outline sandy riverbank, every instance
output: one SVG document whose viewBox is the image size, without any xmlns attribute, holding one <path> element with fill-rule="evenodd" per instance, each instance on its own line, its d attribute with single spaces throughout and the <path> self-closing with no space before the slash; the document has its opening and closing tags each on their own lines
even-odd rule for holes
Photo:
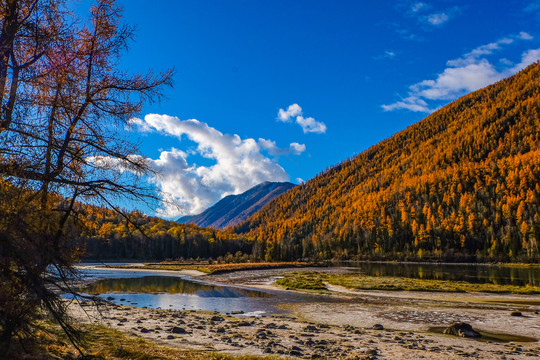
<svg viewBox="0 0 540 360">
<path fill-rule="evenodd" d="M 101 270 L 120 271 L 141 272 L 156 273 L 180 276 L 197 277 L 202 276 L 207 274 L 197 270 L 180 270 L 178 271 L 164 270 L 148 269 L 138 268 L 134 266 L 143 266 L 144 264 L 135 263 L 132 268 L 131 266 L 118 267 L 102 265 L 77 265 L 76 268 L 80 270 Z"/>
<path fill-rule="evenodd" d="M 354 359 L 375 356 L 381 359 L 449 359 L 467 357 L 483 359 L 530 359 L 540 356 L 540 342 L 489 343 L 431 333 L 427 330 L 433 326 L 443 326 L 462 321 L 470 324 L 477 329 L 538 338 L 540 333 L 540 295 L 527 296 L 509 295 L 368 291 L 357 292 L 335 287 L 335 295 L 324 295 L 327 301 L 284 305 L 290 316 L 242 317 L 200 312 L 146 309 L 115 305 L 108 305 L 100 317 L 90 305 L 83 307 L 92 315 L 89 319 L 79 307 L 73 306 L 74 315 L 82 321 L 97 321 L 131 334 L 181 348 L 208 349 L 236 354 L 272 354 L 302 358 Z M 203 276 L 205 281 L 264 288 L 273 288 L 272 282 L 287 269 L 272 269 Z M 510 311 L 520 310 L 524 316 L 519 317 L 511 316 Z M 379 331 L 372 328 L 376 324 L 381 324 L 384 329 Z"/>
</svg>

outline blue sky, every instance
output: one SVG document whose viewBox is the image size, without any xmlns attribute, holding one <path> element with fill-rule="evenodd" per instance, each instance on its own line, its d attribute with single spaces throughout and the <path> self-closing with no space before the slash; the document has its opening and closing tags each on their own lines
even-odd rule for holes
<svg viewBox="0 0 540 360">
<path fill-rule="evenodd" d="M 121 0 L 125 22 L 138 27 L 135 40 L 120 67 L 135 72 L 175 68 L 174 88 L 166 90 L 167 99 L 158 104 L 148 104 L 138 118 L 133 120 L 133 137 L 141 140 L 141 151 L 162 175 L 149 180 L 162 196 L 177 205 L 162 204 L 145 211 L 167 217 L 199 212 L 225 195 L 242 192 L 261 181 L 306 181 L 327 168 L 362 151 L 425 117 L 429 113 L 462 95 L 512 74 L 540 57 L 540 1 L 336 1 L 254 1 L 158 0 L 150 7 L 148 0 Z"/>
</svg>

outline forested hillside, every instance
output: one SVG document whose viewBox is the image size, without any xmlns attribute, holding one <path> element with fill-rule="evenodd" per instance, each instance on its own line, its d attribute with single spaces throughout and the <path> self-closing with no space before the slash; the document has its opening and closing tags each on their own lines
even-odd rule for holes
<svg viewBox="0 0 540 360">
<path fill-rule="evenodd" d="M 289 260 L 307 257 L 330 258 L 420 258 L 456 260 L 517 260 L 532 261 L 539 259 L 540 217 L 540 63 L 535 63 L 514 76 L 460 98 L 417 123 L 279 197 L 234 230 L 256 240 L 254 251 L 257 256 L 266 255 L 267 260 Z"/>
<path fill-rule="evenodd" d="M 150 217 L 138 211 L 133 211 L 125 217 L 118 212 L 106 208 L 88 205 L 80 205 L 79 212 L 82 223 L 78 232 L 78 240 L 84 257 L 95 259 L 154 259 L 158 260 L 169 259 L 186 259 L 227 257 L 228 253 L 237 257 L 244 255 L 242 259 L 234 259 L 244 261 L 253 260 L 247 256 L 251 253 L 251 245 L 241 236 L 209 228 L 201 228 L 191 224 L 181 224 L 155 217 Z"/>
</svg>

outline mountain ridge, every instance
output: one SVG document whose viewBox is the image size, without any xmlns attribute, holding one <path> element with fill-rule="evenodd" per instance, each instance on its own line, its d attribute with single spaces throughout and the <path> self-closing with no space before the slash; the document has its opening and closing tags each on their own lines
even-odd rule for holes
<svg viewBox="0 0 540 360">
<path fill-rule="evenodd" d="M 202 227 L 209 227 L 223 229 L 227 227 L 235 225 L 245 220 L 254 213 L 262 208 L 276 197 L 289 190 L 296 185 L 289 182 L 272 182 L 266 181 L 238 195 L 228 195 L 201 213 L 196 215 L 189 215 L 179 218 L 176 222 L 183 223 L 192 223 Z"/>
</svg>

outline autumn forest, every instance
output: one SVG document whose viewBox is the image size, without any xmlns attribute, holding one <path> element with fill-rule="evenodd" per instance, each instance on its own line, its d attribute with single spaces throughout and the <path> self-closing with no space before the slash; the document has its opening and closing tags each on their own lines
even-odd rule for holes
<svg viewBox="0 0 540 360">
<path fill-rule="evenodd" d="M 459 356 L 536 356 L 540 351 L 535 330 L 539 307 L 540 219 L 540 69 L 536 4 L 521 4 L 521 15 L 509 15 L 499 7 L 462 1 L 461 6 L 422 2 L 308 2 L 220 2 L 212 3 L 166 1 L 150 8 L 134 1 L 3 0 L 0 11 L 0 359 L 271 359 L 285 357 L 321 359 L 405 358 Z M 494 22 L 488 10 L 495 10 L 511 27 L 481 37 L 476 31 Z M 375 264 L 393 269 L 371 273 L 357 266 Z M 464 341 L 463 336 L 480 337 L 486 334 L 483 342 Z"/>
<path fill-rule="evenodd" d="M 458 261 L 538 261 L 540 231 L 540 64 L 536 63 L 514 76 L 461 98 L 390 138 L 327 170 L 305 184 L 297 186 L 279 197 L 243 223 L 223 231 L 202 228 L 145 216 L 137 212 L 132 213 L 136 227 L 114 212 L 104 208 L 86 207 L 86 221 L 79 238 L 89 258 L 177 259 L 218 258 L 260 260 L 396 259 L 401 260 Z"/>
</svg>

